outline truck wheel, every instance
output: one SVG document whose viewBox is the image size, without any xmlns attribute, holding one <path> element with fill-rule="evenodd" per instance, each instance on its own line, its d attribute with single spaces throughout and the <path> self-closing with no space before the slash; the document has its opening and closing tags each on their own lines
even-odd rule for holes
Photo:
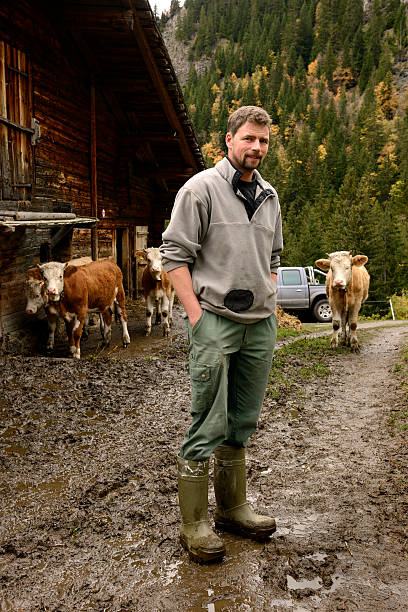
<svg viewBox="0 0 408 612">
<path fill-rule="evenodd" d="M 329 303 L 328 299 L 321 299 L 316 302 L 313 307 L 313 315 L 316 320 L 323 323 L 328 323 L 332 321 L 332 312 Z"/>
</svg>

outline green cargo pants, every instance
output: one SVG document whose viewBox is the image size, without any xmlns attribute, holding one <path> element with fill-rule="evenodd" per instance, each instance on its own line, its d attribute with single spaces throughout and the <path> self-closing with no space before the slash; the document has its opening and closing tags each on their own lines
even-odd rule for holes
<svg viewBox="0 0 408 612">
<path fill-rule="evenodd" d="M 184 438 L 180 452 L 180 457 L 192 461 L 202 461 L 208 459 L 213 451 L 221 444 L 242 448 L 247 445 L 249 437 L 256 429 L 259 416 L 271 367 L 277 332 L 277 320 L 274 314 L 254 324 L 240 324 L 205 310 L 193 329 L 187 319 L 187 329 L 190 356 L 187 368 L 190 375 L 192 399 L 191 406 L 192 423 Z"/>
</svg>

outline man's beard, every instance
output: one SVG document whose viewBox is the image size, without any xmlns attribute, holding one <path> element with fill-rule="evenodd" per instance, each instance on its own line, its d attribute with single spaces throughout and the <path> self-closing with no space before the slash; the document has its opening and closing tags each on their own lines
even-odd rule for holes
<svg viewBox="0 0 408 612">
<path fill-rule="evenodd" d="M 256 168 L 260 165 L 262 161 L 262 157 L 254 158 L 253 156 L 249 156 L 245 155 L 240 162 L 241 167 L 245 169 L 246 170 L 252 170 Z M 248 157 L 252 157 L 249 160 Z"/>
</svg>

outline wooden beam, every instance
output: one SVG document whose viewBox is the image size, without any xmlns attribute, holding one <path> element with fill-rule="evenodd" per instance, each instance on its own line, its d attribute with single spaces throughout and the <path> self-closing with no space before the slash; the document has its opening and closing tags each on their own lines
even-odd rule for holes
<svg viewBox="0 0 408 612">
<path fill-rule="evenodd" d="M 97 190 L 97 159 L 96 140 L 97 136 L 96 129 L 96 113 L 95 90 L 94 76 L 91 77 L 90 92 L 90 109 L 91 113 L 90 132 L 90 181 L 91 203 L 91 216 L 96 217 L 98 213 Z M 92 258 L 94 261 L 98 259 L 98 235 L 97 230 L 94 226 L 91 230 L 91 242 Z"/>
<path fill-rule="evenodd" d="M 171 126 L 180 138 L 180 148 L 185 159 L 189 165 L 196 168 L 197 164 L 185 135 L 184 128 L 180 121 L 172 100 L 168 92 L 162 75 L 157 65 L 156 60 L 152 52 L 149 41 L 146 36 L 145 31 L 141 24 L 140 18 L 134 0 L 126 0 L 127 5 L 133 10 L 135 15 L 133 32 L 141 53 L 156 89 L 162 104 L 164 112 Z"/>
</svg>

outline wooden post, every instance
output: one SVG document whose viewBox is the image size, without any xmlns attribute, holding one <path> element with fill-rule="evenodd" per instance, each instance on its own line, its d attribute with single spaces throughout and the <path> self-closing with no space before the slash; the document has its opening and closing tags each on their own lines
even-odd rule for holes
<svg viewBox="0 0 408 612">
<path fill-rule="evenodd" d="M 90 159 L 91 169 L 90 167 L 91 189 L 91 216 L 96 217 L 98 213 L 97 198 L 97 170 L 96 147 L 96 114 L 95 91 L 95 84 L 93 74 L 91 80 L 90 100 L 91 108 L 91 116 Z M 92 258 L 94 261 L 98 259 L 98 236 L 97 227 L 92 227 L 91 232 L 91 244 Z"/>
</svg>

